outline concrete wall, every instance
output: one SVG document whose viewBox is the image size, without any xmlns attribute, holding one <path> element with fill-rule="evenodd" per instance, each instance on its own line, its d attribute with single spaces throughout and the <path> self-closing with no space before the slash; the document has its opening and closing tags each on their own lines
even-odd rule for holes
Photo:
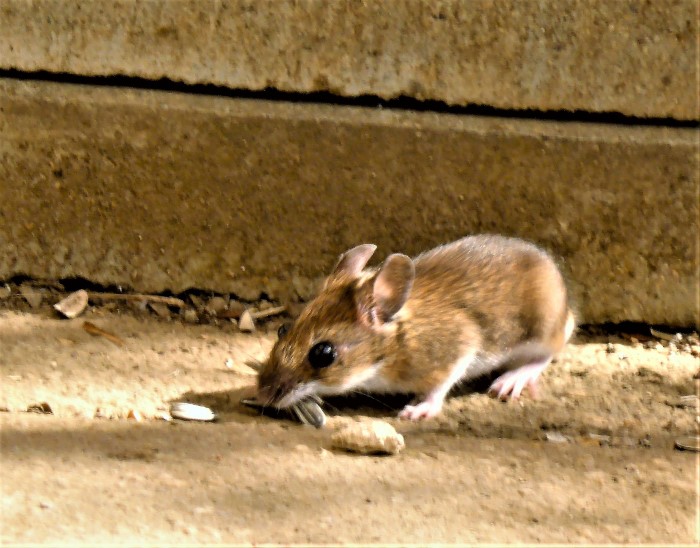
<svg viewBox="0 0 700 548">
<path fill-rule="evenodd" d="M 164 78 L 189 83 L 210 83 L 236 89 L 259 90 L 269 87 L 292 92 L 328 91 L 342 96 L 375 95 L 388 99 L 403 96 L 438 100 L 457 105 L 477 104 L 499 108 L 623 113 L 632 116 L 699 120 L 697 93 L 697 0 L 362 0 L 153 0 L 145 1 L 3 0 L 0 4 L 0 69 L 39 70 L 84 75 L 126 75 L 154 79 Z"/>
<path fill-rule="evenodd" d="M 415 253 L 433 245 L 476 231 L 496 231 L 534 239 L 561 256 L 583 319 L 594 322 L 632 320 L 690 326 L 696 319 L 698 206 L 697 135 L 695 130 L 529 121 L 207 97 L 155 91 L 114 90 L 110 88 L 2 80 L 0 90 L 0 279 L 19 273 L 40 277 L 83 276 L 98 283 L 121 283 L 146 291 L 209 288 L 255 298 L 263 291 L 286 298 L 292 290 L 308 298 L 313 280 L 330 268 L 339 252 L 362 241 L 379 244 L 378 260 L 393 250 Z"/>
<path fill-rule="evenodd" d="M 393 250 L 413 253 L 471 232 L 500 232 L 536 240 L 560 256 L 584 322 L 631 320 L 678 325 L 700 325 L 698 129 L 678 127 L 700 120 L 698 100 L 698 6 L 696 0 L 391 0 L 338 1 L 306 0 L 165 0 L 100 2 L 64 0 L 2 0 L 0 8 L 0 82 L 0 280 L 21 274 L 42 278 L 82 276 L 98 283 L 126 285 L 141 291 L 209 289 L 255 299 L 263 292 L 282 298 L 306 297 L 342 250 L 363 241 L 379 244 L 378 260 Z M 482 105 L 502 110 L 503 118 L 205 96 L 161 90 L 140 91 L 116 85 L 111 76 L 217 85 L 232 91 L 330 92 L 336 96 L 429 99 L 461 106 Z M 549 110 L 574 111 L 581 123 L 522 119 Z M 586 123 L 588 115 L 620 113 L 625 125 Z M 48 82 L 67 73 L 102 86 Z M 653 118 L 653 124 L 642 128 L 639 118 Z"/>
</svg>

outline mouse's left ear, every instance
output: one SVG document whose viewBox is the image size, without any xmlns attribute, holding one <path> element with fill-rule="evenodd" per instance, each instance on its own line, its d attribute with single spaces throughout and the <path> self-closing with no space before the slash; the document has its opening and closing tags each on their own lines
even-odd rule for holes
<svg viewBox="0 0 700 548">
<path fill-rule="evenodd" d="M 360 274 L 375 251 L 377 246 L 373 244 L 362 244 L 350 249 L 340 256 L 334 268 L 327 281 L 340 276 L 348 276 L 355 279 Z"/>
<path fill-rule="evenodd" d="M 382 323 L 388 322 L 402 308 L 409 296 L 415 276 L 415 268 L 413 262 L 408 256 L 401 254 L 391 254 L 384 262 L 374 281 L 373 288 L 374 314 L 376 320 Z"/>
</svg>

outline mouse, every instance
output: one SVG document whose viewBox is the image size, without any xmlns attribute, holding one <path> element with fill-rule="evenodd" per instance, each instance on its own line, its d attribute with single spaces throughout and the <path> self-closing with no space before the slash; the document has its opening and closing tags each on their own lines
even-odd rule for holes
<svg viewBox="0 0 700 548">
<path fill-rule="evenodd" d="M 268 357 L 260 364 L 256 400 L 269 407 L 288 408 L 307 398 L 356 393 L 414 394 L 415 399 L 401 410 L 398 417 L 410 420 L 426 420 L 440 414 L 446 396 L 455 385 L 489 374 L 498 375 L 487 392 L 502 400 L 517 400 L 525 389 L 536 397 L 538 379 L 558 352 L 564 348 L 575 328 L 575 317 L 569 304 L 564 278 L 551 255 L 533 243 L 518 238 L 489 234 L 472 235 L 437 247 L 412 258 L 402 253 L 390 253 L 379 267 L 366 266 L 377 248 L 374 244 L 360 244 L 342 254 L 318 293 L 293 322 L 282 325 Z"/>
</svg>

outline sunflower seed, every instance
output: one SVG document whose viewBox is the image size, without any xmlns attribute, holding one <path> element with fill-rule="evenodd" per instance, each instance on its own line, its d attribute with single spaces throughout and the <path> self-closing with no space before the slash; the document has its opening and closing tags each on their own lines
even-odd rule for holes
<svg viewBox="0 0 700 548">
<path fill-rule="evenodd" d="M 317 428 L 322 428 L 326 422 L 326 417 L 320 406 L 320 399 L 316 397 L 311 397 L 311 398 L 304 400 L 293 406 L 293 410 L 298 418 L 302 423 L 311 425 Z"/>
<path fill-rule="evenodd" d="M 686 436 L 675 441 L 675 448 L 679 450 L 683 450 L 696 452 L 700 452 L 700 436 Z"/>
<path fill-rule="evenodd" d="M 216 419 L 216 415 L 208 408 L 203 406 L 182 402 L 172 403 L 170 410 L 170 415 L 174 418 L 183 420 L 202 421 L 212 421 Z"/>
<path fill-rule="evenodd" d="M 290 415 L 295 416 L 301 423 L 311 425 L 317 428 L 322 428 L 326 422 L 326 417 L 321 407 L 322 400 L 317 396 L 314 395 L 286 409 L 280 409 L 273 406 L 266 406 L 254 399 L 245 399 L 241 400 L 242 404 L 257 410 L 265 414 L 277 417 Z"/>
</svg>

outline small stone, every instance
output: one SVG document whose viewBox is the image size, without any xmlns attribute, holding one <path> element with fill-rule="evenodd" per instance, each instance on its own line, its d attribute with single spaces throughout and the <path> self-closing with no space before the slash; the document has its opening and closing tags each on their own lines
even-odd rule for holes
<svg viewBox="0 0 700 548">
<path fill-rule="evenodd" d="M 191 308 L 187 308 L 183 310 L 182 315 L 183 320 L 188 323 L 199 323 L 199 317 L 196 310 Z"/>
<path fill-rule="evenodd" d="M 33 413 L 46 414 L 53 414 L 53 411 L 50 405 L 46 402 L 41 403 L 28 405 L 27 412 Z"/>
<path fill-rule="evenodd" d="M 130 409 L 127 415 L 127 419 L 131 420 L 135 420 L 137 422 L 141 422 L 143 419 L 141 413 L 137 410 Z"/>
<path fill-rule="evenodd" d="M 89 297 L 87 291 L 82 289 L 72 293 L 54 305 L 54 309 L 60 313 L 65 317 L 69 319 L 75 318 L 84 312 L 88 304 Z"/>
<path fill-rule="evenodd" d="M 692 394 L 682 396 L 676 400 L 666 400 L 666 404 L 672 407 L 681 408 L 698 408 L 700 401 L 697 395 Z"/>
<path fill-rule="evenodd" d="M 172 315 L 171 311 L 167 305 L 163 303 L 153 302 L 148 303 L 149 308 L 155 312 L 157 316 L 163 319 L 171 319 Z"/>
<path fill-rule="evenodd" d="M 405 446 L 404 438 L 401 434 L 397 433 L 393 426 L 386 422 L 378 420 L 373 420 L 362 422 L 357 422 L 348 424 L 334 433 L 331 438 L 332 447 L 366 455 L 377 454 L 387 454 L 394 455 L 399 453 Z"/>
<path fill-rule="evenodd" d="M 607 343 L 606 348 L 606 353 L 610 354 L 615 353 L 616 349 L 615 350 L 615 345 L 611 343 Z"/>
<path fill-rule="evenodd" d="M 209 299 L 204 309 L 209 315 L 215 316 L 227 309 L 228 304 L 226 300 L 220 296 L 216 296 Z"/>
<path fill-rule="evenodd" d="M 195 295 L 191 294 L 189 298 L 192 303 L 197 310 L 203 310 L 204 308 L 204 304 L 201 298 L 200 298 Z"/>
<path fill-rule="evenodd" d="M 625 466 L 625 470 L 639 477 L 640 473 L 640 472 L 638 468 L 635 464 L 629 463 L 631 464 L 629 464 Z"/>
<path fill-rule="evenodd" d="M 640 366 L 636 374 L 640 377 L 646 378 L 650 382 L 657 384 L 661 383 L 664 379 L 662 375 L 656 371 L 652 369 L 645 366 Z"/>
<path fill-rule="evenodd" d="M 238 319 L 241 315 L 246 309 L 246 307 L 243 303 L 233 300 L 229 301 L 227 307 L 217 313 L 217 317 L 223 319 Z"/>
<path fill-rule="evenodd" d="M 30 306 L 30 307 L 35 309 L 40 307 L 43 300 L 43 296 L 41 292 L 31 286 L 26 284 L 22 284 L 19 289 L 21 294 Z"/>
<path fill-rule="evenodd" d="M 610 445 L 612 440 L 610 435 L 599 434 L 595 433 L 589 433 L 588 438 L 597 442 L 600 446 L 606 445 Z"/>
<path fill-rule="evenodd" d="M 241 315 L 238 325 L 240 331 L 242 332 L 251 333 L 255 331 L 255 326 L 254 321 L 249 310 L 245 310 Z"/>
<path fill-rule="evenodd" d="M 5 285 L 6 286 L 0 287 L 0 300 L 4 300 L 9 298 L 12 294 L 12 292 L 9 286 Z"/>
<path fill-rule="evenodd" d="M 52 508 L 52 504 L 48 502 L 44 501 L 42 501 L 39 503 L 39 507 L 42 509 L 48 509 Z"/>
<path fill-rule="evenodd" d="M 545 437 L 548 442 L 557 443 L 567 443 L 571 440 L 564 435 L 558 432 L 553 431 L 551 432 L 546 432 Z"/>
</svg>

